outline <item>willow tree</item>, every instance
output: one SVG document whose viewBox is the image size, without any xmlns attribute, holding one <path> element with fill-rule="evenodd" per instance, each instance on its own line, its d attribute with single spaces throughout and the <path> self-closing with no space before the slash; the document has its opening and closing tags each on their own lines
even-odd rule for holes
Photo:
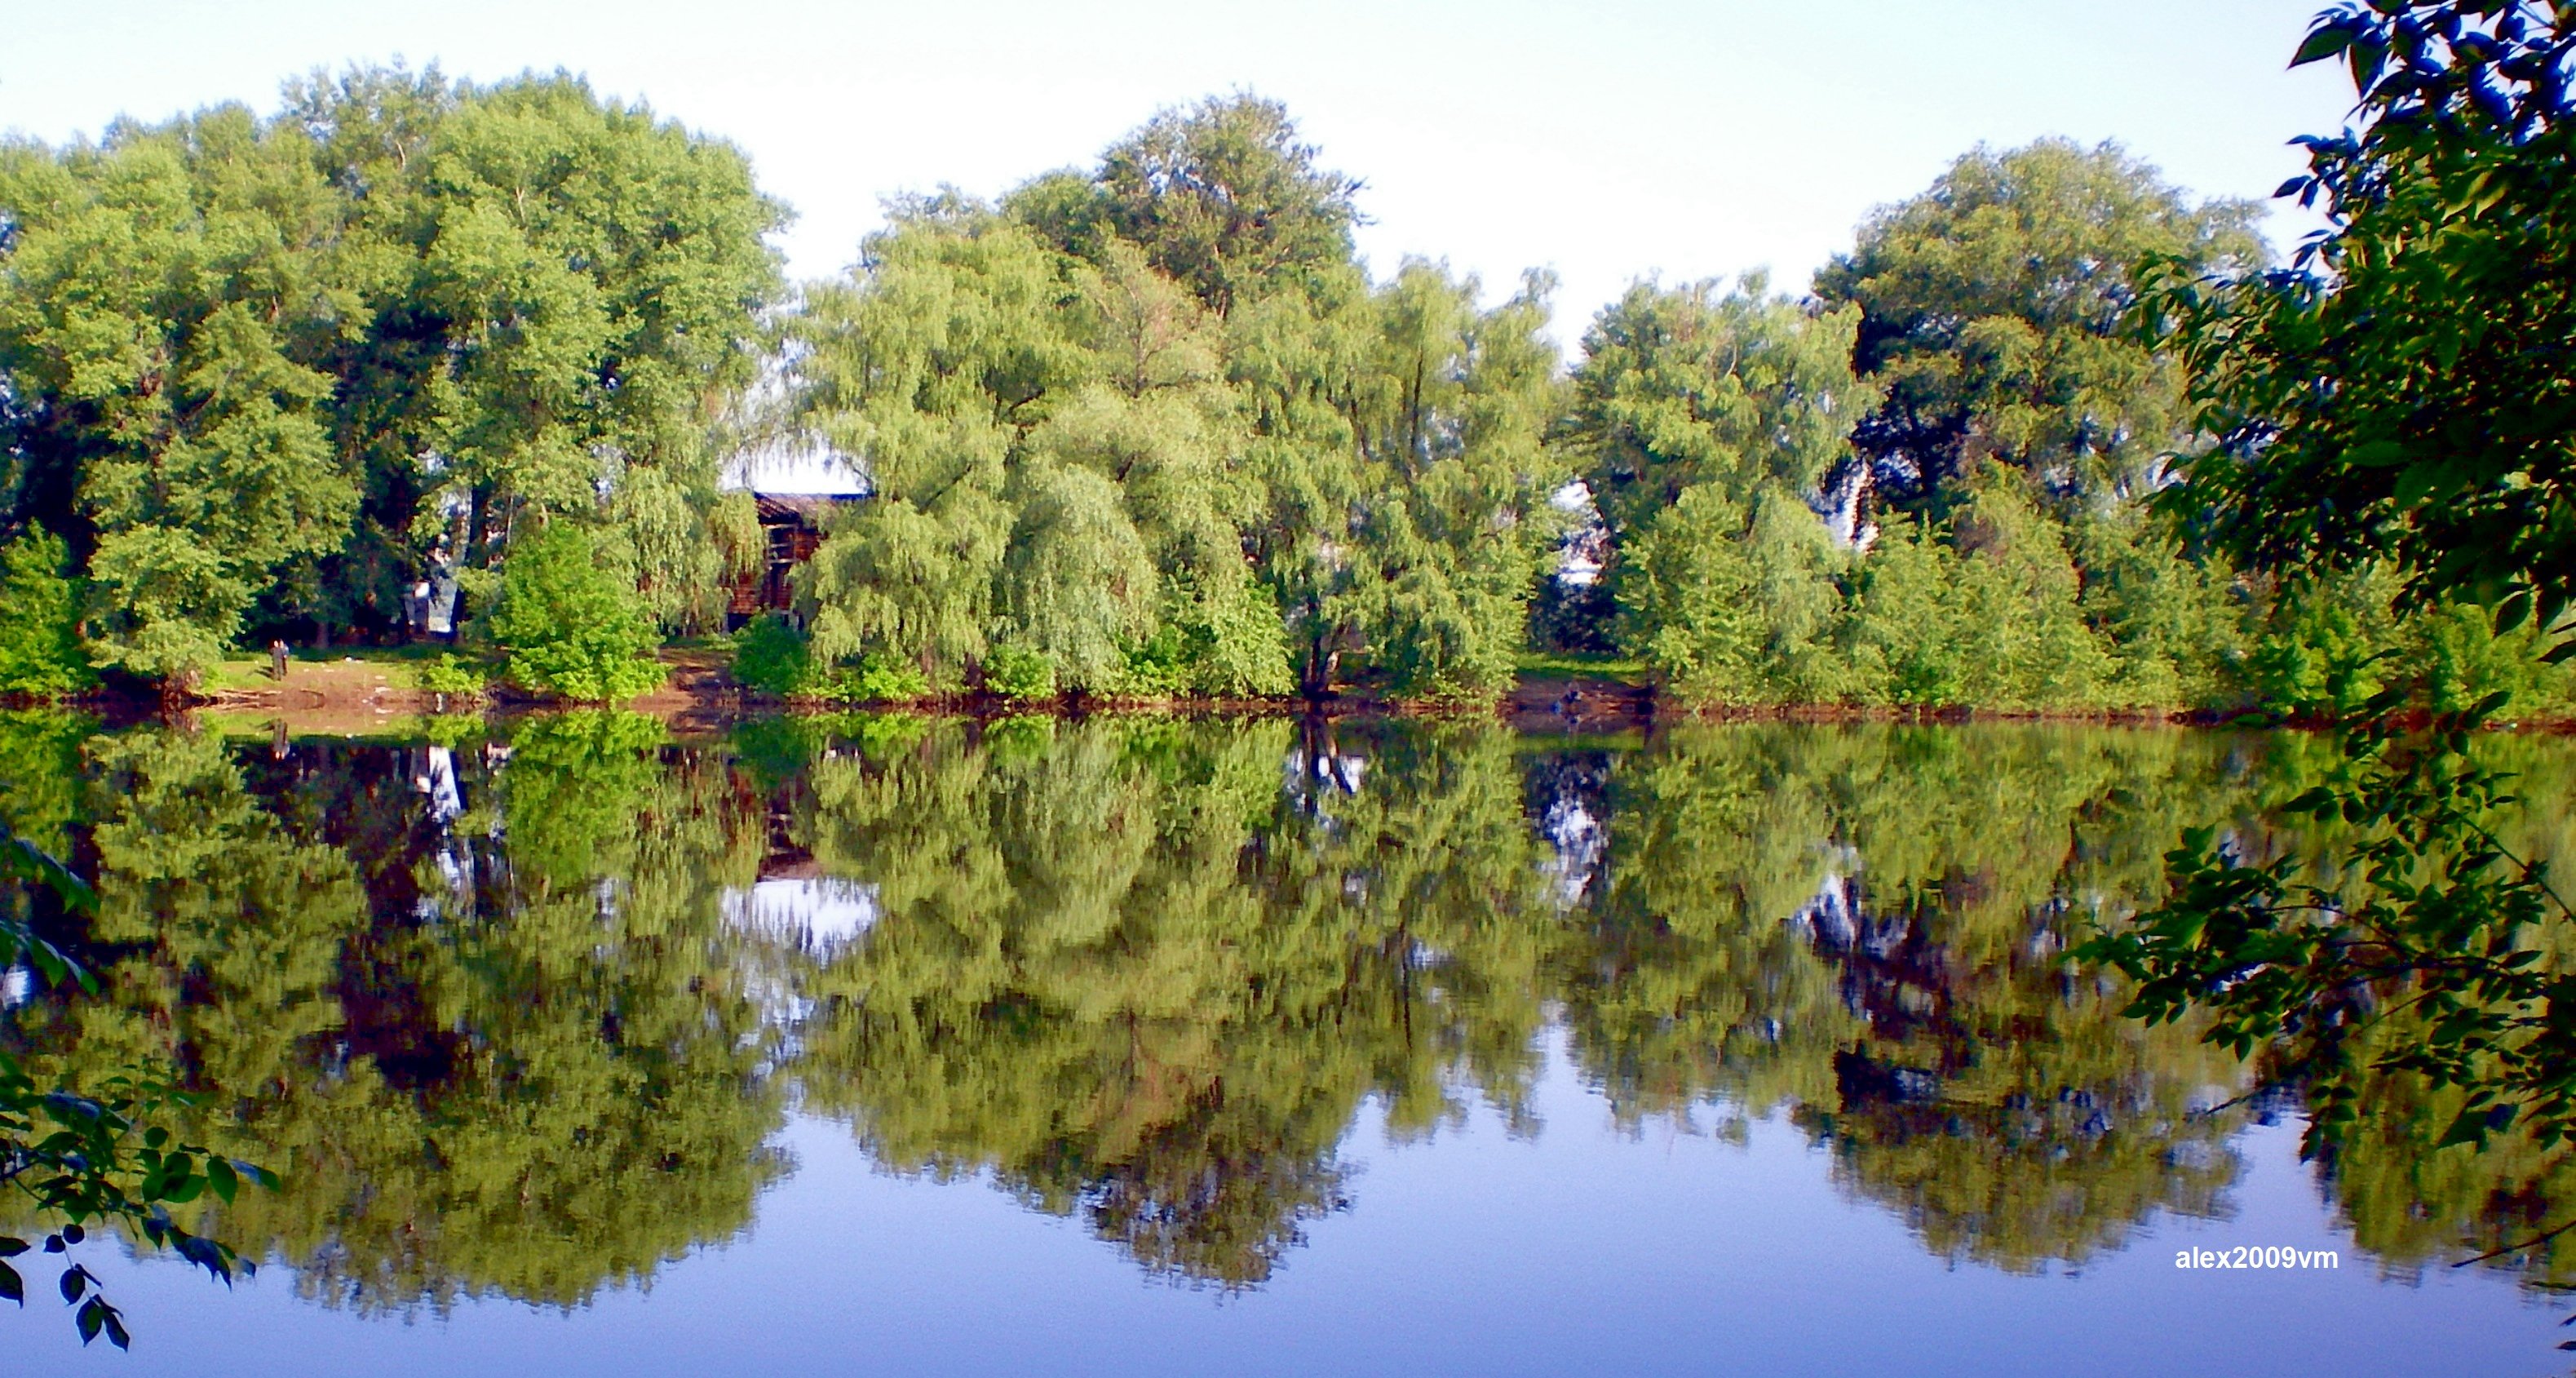
<svg viewBox="0 0 2576 1378">
<path fill-rule="evenodd" d="M 917 662 L 936 681 L 967 683 L 995 656 L 1042 662 L 1058 684 L 1081 692 L 1329 693 L 1346 656 L 1372 687 L 1408 696 L 1492 692 L 1507 679 L 1547 529 L 1544 497 L 1557 478 L 1543 435 L 1557 405 L 1553 355 L 1542 339 L 1545 280 L 1488 309 L 1475 282 L 1418 262 L 1374 288 L 1351 252 L 1349 180 L 1319 169 L 1278 107 L 1246 97 L 1164 115 L 1105 154 L 1097 171 L 1037 178 L 989 208 L 950 194 L 905 205 L 850 279 L 814 288 L 798 325 L 798 408 L 807 426 L 867 471 L 872 500 L 840 521 L 803 582 L 818 652 L 837 658 L 882 653 Z"/>
<path fill-rule="evenodd" d="M 936 684 L 979 667 L 998 635 L 1008 637 L 1000 581 L 1024 491 L 1026 435 L 1062 397 L 1094 373 L 1096 364 L 1062 309 L 1071 292 L 1062 257 L 981 206 L 945 198 L 905 207 L 888 230 L 872 238 L 857 277 L 812 289 L 794 333 L 801 342 L 798 406 L 808 424 L 863 467 L 871 500 L 835 526 L 821 551 L 799 576 L 820 654 L 834 658 L 878 651 L 917 662 Z M 1131 588 L 1110 601 L 1117 620 L 1147 591 Z M 1082 539 L 1099 537 L 1115 525 L 1076 522 Z"/>
<path fill-rule="evenodd" d="M 1348 586 L 1321 616 L 1334 620 L 1389 690 L 1407 696 L 1491 695 L 1509 684 L 1537 578 L 1556 540 L 1547 497 L 1563 481 L 1559 462 L 1542 440 L 1560 402 L 1554 352 L 1542 336 L 1552 279 L 1534 272 L 1497 308 L 1479 308 L 1479 281 L 1416 260 L 1370 297 L 1361 364 L 1344 407 L 1352 422 L 1360 497 L 1346 526 Z"/>
<path fill-rule="evenodd" d="M 1834 577 L 1852 558 L 1816 514 L 1828 476 L 1849 462 L 1851 429 L 1879 399 L 1878 387 L 1853 376 L 1852 352 L 1861 314 L 1850 307 L 1824 311 L 1771 294 L 1758 274 L 1725 291 L 1709 281 L 1668 289 L 1641 283 L 1601 313 L 1586 334 L 1568 429 L 1584 463 L 1584 480 L 1607 533 L 1609 556 L 1603 575 L 1618 611 L 1617 638 L 1687 696 L 1740 701 L 1835 699 L 1845 691 L 1832 641 L 1842 599 Z"/>
</svg>

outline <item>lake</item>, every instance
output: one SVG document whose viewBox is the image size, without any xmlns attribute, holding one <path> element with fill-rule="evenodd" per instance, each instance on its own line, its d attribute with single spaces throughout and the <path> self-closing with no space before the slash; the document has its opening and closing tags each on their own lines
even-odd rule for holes
<svg viewBox="0 0 2576 1378">
<path fill-rule="evenodd" d="M 2053 725 L 1707 724 L 1605 738 L 1527 735 L 1480 722 L 866 717 L 767 720 L 680 741 L 652 718 L 591 712 L 498 725 L 431 720 L 409 741 L 348 742 L 0 715 L 0 813 L 99 878 L 100 914 L 50 929 L 101 974 L 97 996 L 68 999 L 9 974 L 13 1035 L 38 1077 L 84 1086 L 132 1069 L 174 1070 L 198 1100 L 174 1114 L 190 1136 L 280 1170 L 285 1185 L 195 1219 L 266 1264 L 232 1292 L 169 1260 L 80 1248 L 136 1334 L 132 1354 L 81 1348 L 41 1266 L 10 1335 L 26 1363 L 116 1374 L 788 1373 L 2529 1374 L 2559 1371 L 2576 1239 L 2464 1268 L 2452 1263 L 2576 1215 L 2576 1155 L 2526 1144 L 2434 1150 L 2456 1101 L 2385 1085 L 2331 1161 L 2301 1161 L 2299 1103 L 2184 1027 L 2127 1022 L 2117 979 L 2068 964 L 2067 948 L 2158 895 L 2162 853 L 2203 823 L 2252 856 L 2299 846 L 2276 809 L 2332 764 L 2332 744 L 2304 735 Z M 2502 736 L 2482 748 L 2525 778 L 2508 843 L 2576 866 L 2576 743 Z"/>
</svg>

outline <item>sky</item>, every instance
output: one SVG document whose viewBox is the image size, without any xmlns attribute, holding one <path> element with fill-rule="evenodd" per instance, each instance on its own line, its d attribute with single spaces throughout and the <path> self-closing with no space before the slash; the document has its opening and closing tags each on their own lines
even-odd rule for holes
<svg viewBox="0 0 2576 1378">
<path fill-rule="evenodd" d="M 226 100 L 273 110 L 282 80 L 318 68 L 401 59 L 476 80 L 561 68 L 747 151 L 763 186 L 797 213 L 777 242 L 799 279 L 842 271 L 890 195 L 948 184 L 988 197 L 1044 170 L 1081 165 L 1160 108 L 1241 89 L 1284 100 L 1328 165 L 1363 179 L 1361 247 L 1379 274 L 1416 254 L 1477 274 L 1496 300 L 1531 266 L 1558 274 L 1554 335 L 1572 350 L 1592 313 L 1640 277 L 1675 282 L 1768 268 L 1774 286 L 1799 291 L 1873 207 L 1920 192 L 1962 151 L 2053 135 L 2120 142 L 2197 196 L 2263 198 L 2302 165 L 2290 137 L 2337 128 L 2350 101 L 2332 71 L 2283 69 L 2319 0 L 1656 0 L 1241 3 L 1224 0 L 977 0 L 900 4 L 796 0 L 374 3 L 370 0 L 0 0 L 0 129 L 52 142 L 97 133 L 119 115 L 151 120 Z M 2312 227 L 2285 208 L 2270 223 L 2277 246 Z"/>
</svg>

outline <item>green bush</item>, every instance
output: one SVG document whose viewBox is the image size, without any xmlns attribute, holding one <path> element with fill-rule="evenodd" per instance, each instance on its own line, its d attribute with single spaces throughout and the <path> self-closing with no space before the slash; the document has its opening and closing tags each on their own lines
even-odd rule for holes
<svg viewBox="0 0 2576 1378">
<path fill-rule="evenodd" d="M 1144 697 L 1177 697 L 1188 693 L 1193 686 L 1192 661 L 1195 648 L 1179 626 L 1166 622 L 1151 637 L 1127 649 L 1121 690 Z"/>
<path fill-rule="evenodd" d="M 928 678 L 916 665 L 873 651 L 854 664 L 838 667 L 824 681 L 820 695 L 836 702 L 853 704 L 899 702 L 919 699 L 929 692 Z"/>
<path fill-rule="evenodd" d="M 95 678 L 80 642 L 77 603 L 72 582 L 64 573 L 68 555 L 61 539 L 39 528 L 0 548 L 0 698 L 53 700 L 75 693 L 93 684 Z"/>
<path fill-rule="evenodd" d="M 798 696 L 814 692 L 814 669 L 806 634 L 780 615 L 770 612 L 748 625 L 736 637 L 730 673 L 738 684 L 758 692 L 782 698 Z"/>
<path fill-rule="evenodd" d="M 422 664 L 415 670 L 415 680 L 420 691 L 439 695 L 480 696 L 486 688 L 486 675 L 481 668 L 450 653 L 443 653 L 434 661 Z"/>
<path fill-rule="evenodd" d="M 584 703 L 618 702 L 648 692 L 664 683 L 664 670 L 652 657 L 660 638 L 628 579 L 599 565 L 588 533 L 557 523 L 510 550 L 504 570 L 500 603 L 489 619 L 493 642 L 508 654 L 508 675 L 524 687 Z"/>
<path fill-rule="evenodd" d="M 1055 666 L 1043 653 L 1006 643 L 994 648 L 983 664 L 985 689 L 998 696 L 1019 701 L 1029 701 L 1053 698 L 1058 693 Z"/>
<path fill-rule="evenodd" d="M 748 626 L 736 636 L 732 672 L 738 684 L 781 698 L 811 698 L 850 704 L 909 701 L 923 697 L 929 690 L 928 678 L 913 664 L 876 651 L 837 666 L 816 662 L 808 635 L 781 616 L 771 613 Z"/>
</svg>

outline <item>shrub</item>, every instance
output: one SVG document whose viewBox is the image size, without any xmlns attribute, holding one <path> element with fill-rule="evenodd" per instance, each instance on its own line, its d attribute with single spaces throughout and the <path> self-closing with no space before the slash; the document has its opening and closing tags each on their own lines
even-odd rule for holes
<svg viewBox="0 0 2576 1378">
<path fill-rule="evenodd" d="M 578 702 L 617 702 L 648 692 L 663 683 L 664 670 L 651 658 L 659 639 L 639 597 L 626 579 L 598 564 L 590 536 L 577 528 L 560 524 L 549 527 L 511 550 L 503 574 L 501 598 L 489 621 L 493 642 L 508 654 L 508 674 L 523 686 Z"/>
<path fill-rule="evenodd" d="M 737 683 L 758 692 L 784 698 L 810 693 L 814 689 L 812 659 L 806 634 L 780 615 L 772 612 L 757 619 L 737 634 L 730 672 Z"/>
<path fill-rule="evenodd" d="M 928 678 L 915 664 L 881 653 L 871 652 L 853 665 L 838 667 L 822 686 L 822 696 L 841 703 L 901 702 L 921 698 L 929 692 Z"/>
<path fill-rule="evenodd" d="M 1029 701 L 1055 697 L 1058 691 L 1055 666 L 1044 654 L 1024 647 L 1005 644 L 994 648 L 984 663 L 984 686 L 993 694 L 1007 699 Z"/>
<path fill-rule="evenodd" d="M 480 696 L 486 687 L 486 675 L 481 668 L 450 653 L 443 653 L 434 661 L 422 664 L 415 670 L 415 680 L 420 691 L 439 695 Z"/>
<path fill-rule="evenodd" d="M 0 548 L 0 698 L 52 700 L 76 693 L 95 681 L 79 637 L 77 602 L 71 580 L 64 573 L 68 554 L 61 539 L 39 528 Z"/>
</svg>

